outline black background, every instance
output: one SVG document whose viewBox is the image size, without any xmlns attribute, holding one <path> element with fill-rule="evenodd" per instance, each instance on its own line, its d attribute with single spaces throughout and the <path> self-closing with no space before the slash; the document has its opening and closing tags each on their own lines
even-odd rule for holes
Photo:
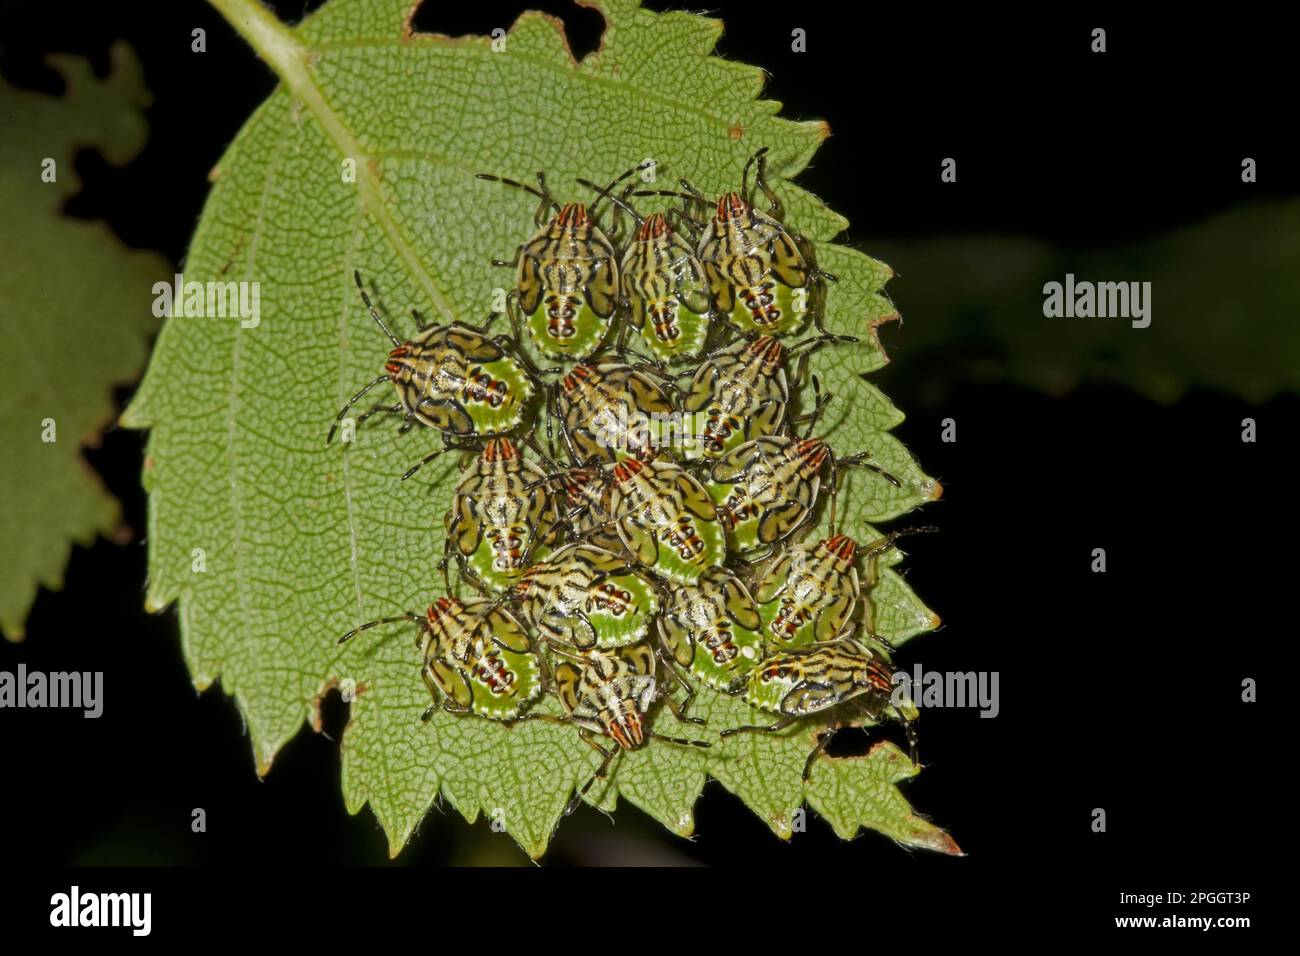
<svg viewBox="0 0 1300 956">
<path fill-rule="evenodd" d="M 843 844 L 818 820 L 786 846 L 715 782 L 697 806 L 697 839 L 678 841 L 628 805 L 610 822 L 586 807 L 560 827 L 547 864 L 699 862 L 762 867 L 765 894 L 792 880 L 815 888 L 813 907 L 851 907 L 879 892 L 910 926 L 920 914 L 987 915 L 980 932 L 1031 924 L 1092 928 L 1140 910 L 1118 906 L 1119 891 L 1242 890 L 1261 896 L 1265 861 L 1291 842 L 1271 770 L 1283 752 L 1270 738 L 1269 704 L 1294 627 L 1282 578 L 1293 568 L 1290 455 L 1298 402 L 1288 395 L 1258 406 L 1199 390 L 1172 406 L 1155 405 L 1124 389 L 1085 386 L 1060 399 L 1007 386 L 962 387 L 929 404 L 906 374 L 906 328 L 885 331 L 894 361 L 885 389 L 911 417 L 895 432 L 946 487 L 945 499 L 921 513 L 943 533 L 908 540 L 907 578 L 946 623 L 900 653 L 901 666 L 1001 672 L 1001 715 L 985 721 L 974 711 L 928 711 L 921 727 L 925 773 L 904 788 L 913 805 L 949 830 L 969 856 L 958 860 L 902 850 L 873 833 Z M 1083 251 L 1146 236 L 1252 199 L 1300 194 L 1281 29 L 1258 20 L 1139 19 L 1099 9 L 1080 15 L 870 9 L 859 21 L 844 3 L 713 4 L 728 26 L 718 51 L 770 71 L 768 92 L 792 118 L 827 118 L 834 133 L 800 180 L 850 218 L 857 240 L 999 231 L 1026 233 Z M 325 736 L 303 731 L 259 782 L 238 712 L 218 691 L 195 695 L 179 654 L 175 615 L 143 613 L 145 498 L 138 481 L 144 436 L 115 429 L 87 456 L 123 505 L 136 541 L 75 550 L 63 593 L 40 593 L 23 645 L 0 644 L 0 669 L 104 670 L 106 710 L 98 721 L 59 711 L 6 711 L 1 718 L 0 858 L 12 874 L 32 865 L 224 864 L 290 893 L 293 873 L 341 863 L 384 864 L 386 841 L 368 810 L 353 818 L 342 809 L 337 746 L 347 707 L 330 702 Z M 158 249 L 179 264 L 207 193 L 206 174 L 246 118 L 275 86 L 272 74 L 206 4 L 25 4 L 0 19 L 0 71 L 19 84 L 58 93 L 60 81 L 39 62 L 51 50 L 89 55 L 102 75 L 111 39 L 127 38 L 139 53 L 153 97 L 148 148 L 127 169 L 112 169 L 93 151 L 77 158 L 86 193 L 70 201 L 68 214 L 105 219 L 128 245 Z M 396 865 L 525 861 L 510 839 L 447 811 L 431 814 Z M 478 0 L 466 8 L 430 3 L 416 26 L 457 36 L 509 25 L 521 8 L 541 6 L 565 18 L 578 56 L 597 43 L 600 16 L 571 6 Z M 396 892 L 424 882 L 338 877 L 351 892 Z M 105 887 L 194 885 L 141 873 Z M 960 156 L 959 184 L 940 184 L 939 160 Z M 1240 702 L 1243 677 L 1261 681 L 1263 704 Z M 1089 53 L 1091 27 L 1107 27 L 1109 53 Z M 1260 183 L 1240 183 L 1241 157 L 1258 159 Z M 1090 573 L 1092 548 L 1107 549 L 1108 573 Z M 1257 444 L 1239 440 L 1244 416 L 1259 421 Z M 190 53 L 190 30 L 207 29 L 207 53 Z M 958 442 L 941 443 L 939 421 L 957 419 Z M 790 52 L 792 28 L 807 30 L 808 53 Z M 207 833 L 190 832 L 191 808 L 207 810 Z M 699 892 L 740 893 L 731 880 L 709 882 Z M 302 1 L 274 4 L 284 19 L 302 15 Z M 1090 830 L 1094 807 L 1107 810 L 1107 833 Z M 1214 907 L 1211 916 L 1254 912 L 1252 907 Z"/>
</svg>

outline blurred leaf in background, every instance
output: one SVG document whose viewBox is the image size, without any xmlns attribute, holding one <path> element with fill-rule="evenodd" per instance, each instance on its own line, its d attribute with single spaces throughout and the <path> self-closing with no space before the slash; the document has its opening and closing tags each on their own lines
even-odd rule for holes
<svg viewBox="0 0 1300 956">
<path fill-rule="evenodd" d="M 73 542 L 88 545 L 97 535 L 122 536 L 119 507 L 81 455 L 82 445 L 95 443 L 116 415 L 113 387 L 133 381 L 144 367 L 148 338 L 159 323 L 151 309 L 153 283 L 170 275 L 171 267 L 160 255 L 127 249 L 104 224 L 63 216 L 63 204 L 80 190 L 73 160 L 78 148 L 93 147 L 110 163 L 121 167 L 140 151 L 148 133 L 143 111 L 149 102 L 139 62 L 128 45 L 114 45 L 108 77 L 96 78 L 87 59 L 60 54 L 46 59 L 67 85 L 63 96 L 18 90 L 0 80 L 0 239 L 0 381 L 0 441 L 4 447 L 0 507 L 0 628 L 10 640 L 20 639 L 39 584 L 58 590 Z"/>
<path fill-rule="evenodd" d="M 1256 403 L 1300 388 L 1300 200 L 1243 205 L 1197 224 L 1119 246 L 1074 252 L 1028 238 L 996 235 L 897 241 L 871 241 L 870 248 L 892 263 L 899 274 L 889 288 L 902 314 L 916 320 L 889 335 L 894 367 L 880 376 L 884 388 L 933 404 L 960 382 L 1019 384 L 1058 395 L 1086 382 L 1126 386 L 1153 400 L 1172 403 L 1190 388 L 1209 388 Z M 1121 318 L 1048 318 L 1043 315 L 1044 283 L 1063 280 L 1068 272 L 1078 280 L 1151 282 L 1152 324 L 1140 330 Z"/>
</svg>

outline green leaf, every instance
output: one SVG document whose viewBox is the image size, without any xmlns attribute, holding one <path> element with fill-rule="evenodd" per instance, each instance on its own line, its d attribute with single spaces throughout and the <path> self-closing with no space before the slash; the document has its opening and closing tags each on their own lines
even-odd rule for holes
<svg viewBox="0 0 1300 956">
<path fill-rule="evenodd" d="M 1245 204 L 1191 225 L 1111 248 L 1070 251 L 1022 236 L 986 236 L 881 242 L 902 273 L 895 292 L 907 315 L 926 315 L 926 321 L 906 327 L 907 369 L 894 372 L 925 383 L 908 391 L 935 402 L 960 381 L 1010 382 L 1059 395 L 1085 382 L 1130 388 L 1154 401 L 1174 402 L 1192 387 L 1215 389 L 1256 403 L 1300 389 L 1300 284 L 1296 280 L 1296 264 L 1300 259 L 1300 201 Z M 1151 325 L 1138 329 L 1122 318 L 1044 318 L 1044 283 L 1063 282 L 1068 272 L 1080 280 L 1151 282 Z"/>
<path fill-rule="evenodd" d="M 0 407 L 0 441 L 5 451 L 5 493 L 0 509 L 0 628 L 9 639 L 20 639 L 39 584 L 58 590 L 73 542 L 88 545 L 98 536 L 120 532 L 119 507 L 81 456 L 81 446 L 95 443 L 116 412 L 112 388 L 133 381 L 145 363 L 147 337 L 158 324 L 150 309 L 152 283 L 171 272 L 164 258 L 125 248 L 104 223 L 75 220 L 62 215 L 63 203 L 80 190 L 73 162 L 77 148 L 94 147 L 112 164 L 123 165 L 141 150 L 147 131 L 142 109 L 150 103 L 137 59 L 125 43 L 112 47 L 110 75 L 96 79 L 87 60 L 62 54 L 47 59 L 67 85 L 63 97 L 19 90 L 0 81 L 0 113 L 6 130 L 0 141 L 0 245 L 4 250 L 0 307 L 7 319 L 0 327 L 0 375 L 6 385 Z"/>
<path fill-rule="evenodd" d="M 607 26 L 601 50 L 575 65 L 556 21 L 524 13 L 496 53 L 487 39 L 411 35 L 408 0 L 335 0 L 291 31 L 245 0 L 213 0 L 278 73 L 284 85 L 258 110 L 223 157 L 187 262 L 187 279 L 202 281 L 219 274 L 261 283 L 261 320 L 255 329 L 212 319 L 170 319 L 128 420 L 151 431 L 150 607 L 179 600 L 184 653 L 199 688 L 219 679 L 244 712 L 261 774 L 305 719 L 318 724 L 318 699 L 332 684 L 352 678 L 358 691 L 342 746 L 344 794 L 351 812 L 370 805 L 397 854 L 440 796 L 471 821 L 482 813 L 500 821 L 530 856 L 542 854 L 572 790 L 594 771 L 597 758 L 570 729 L 538 721 L 512 727 L 436 712 L 427 726 L 418 719 L 428 702 L 409 633 L 336 645 L 336 636 L 366 619 L 427 604 L 441 586 L 442 520 L 455 479 L 454 465 L 438 463 L 405 484 L 397 476 L 441 440 L 426 429 L 399 439 L 385 426 L 362 428 L 354 445 L 325 447 L 324 432 L 344 400 L 380 368 L 387 346 L 361 308 L 350 276 L 355 268 L 379 291 L 378 307 L 407 334 L 411 307 L 473 322 L 489 311 L 494 289 L 510 281 L 489 259 L 510 254 L 532 223 L 530 197 L 473 178 L 481 170 L 522 178 L 545 168 L 551 188 L 578 197 L 577 175 L 605 180 L 650 156 L 658 160 L 662 183 L 686 175 L 707 192 L 737 184 L 744 162 L 761 144 L 771 147 L 773 177 L 796 227 L 817 241 L 824 265 L 840 275 L 829 296 L 834 327 L 864 336 L 860 346 L 822 349 L 812 363 L 823 387 L 837 393 L 831 436 L 847 451 L 869 446 L 905 489 L 859 475 L 844 508 L 845 531 L 873 541 L 870 522 L 900 515 L 938 492 L 888 432 L 902 416 L 860 376 L 885 362 L 871 328 L 894 312 L 881 292 L 890 270 L 861 254 L 828 244 L 846 222 L 786 179 L 801 170 L 826 134 L 825 125 L 777 119 L 779 104 L 759 99 L 761 70 L 709 56 L 722 24 L 685 13 L 654 15 L 625 0 L 601 2 Z M 755 739 L 717 746 L 716 729 L 754 721 L 756 711 L 703 689 L 697 706 L 710 728 L 679 727 L 667 711 L 655 717 L 665 734 L 712 737 L 713 750 L 683 749 L 660 741 L 621 757 L 608 787 L 590 798 L 609 807 L 621 796 L 683 836 L 693 832 L 693 806 L 708 777 L 721 780 L 784 836 L 794 811 L 809 798 L 845 836 L 866 825 L 907 843 L 953 849 L 940 830 L 916 817 L 895 789 L 899 776 L 874 755 L 818 769 L 807 794 L 800 778 L 807 741 Z M 934 626 L 936 620 L 892 570 L 883 587 L 895 641 Z M 191 572 L 191 548 L 205 548 L 207 572 Z M 356 158 L 357 182 L 339 175 L 345 158 Z"/>
</svg>

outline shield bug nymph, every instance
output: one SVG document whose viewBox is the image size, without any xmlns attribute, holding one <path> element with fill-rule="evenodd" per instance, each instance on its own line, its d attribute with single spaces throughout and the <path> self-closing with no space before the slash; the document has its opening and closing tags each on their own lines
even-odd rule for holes
<svg viewBox="0 0 1300 956">
<path fill-rule="evenodd" d="M 328 444 L 350 409 L 372 389 L 388 381 L 396 388 L 399 401 L 394 405 L 377 404 L 357 418 L 358 426 L 373 415 L 405 413 L 403 432 L 418 423 L 438 429 L 445 434 L 458 437 L 499 434 L 517 427 L 534 392 L 533 382 L 521 364 L 507 352 L 508 340 L 488 337 L 485 326 L 477 329 L 457 322 L 444 326 L 421 326 L 416 338 L 403 343 L 394 335 L 377 312 L 363 286 L 359 272 L 354 272 L 354 281 L 370 315 L 393 345 L 383 374 L 354 394 L 339 412 L 327 435 Z"/>
<path fill-rule="evenodd" d="M 490 588 L 505 588 L 517 580 L 530 563 L 536 545 L 549 545 L 557 535 L 558 503 L 546 480 L 546 471 L 538 464 L 525 458 L 520 448 L 507 438 L 487 439 L 480 454 L 470 462 L 456 488 L 451 509 L 446 518 L 446 547 L 448 555 L 454 554 L 465 570 L 478 582 Z"/>
<path fill-rule="evenodd" d="M 620 286 L 631 327 L 638 330 L 645 345 L 655 359 L 671 363 L 695 357 L 704 346 L 709 331 L 711 296 L 703 269 L 690 244 L 672 228 L 666 215 L 656 212 L 645 218 L 618 196 L 606 195 L 610 200 L 633 217 L 636 227 L 620 264 Z M 605 193 L 588 180 L 578 180 L 583 185 Z"/>
<path fill-rule="evenodd" d="M 764 336 L 751 341 L 741 340 L 714 351 L 697 368 L 681 403 L 693 438 L 684 449 L 686 457 L 715 459 L 749 438 L 776 432 L 784 422 L 790 396 L 790 388 L 782 362 L 784 348 L 775 338 Z"/>
<path fill-rule="evenodd" d="M 539 198 L 540 204 L 534 218 L 537 231 L 518 248 L 512 261 L 494 260 L 495 264 L 517 268 L 516 285 L 506 304 L 516 328 L 522 320 L 537 348 L 546 355 L 579 360 L 593 353 L 604 340 L 618 303 L 619 287 L 617 249 L 598 225 L 599 197 L 590 209 L 583 203 L 559 204 L 546 188 L 544 175 L 539 172 L 537 187 L 482 172 L 477 177 L 519 189 Z M 637 172 L 634 168 L 610 184 L 611 191 L 621 180 Z"/>
<path fill-rule="evenodd" d="M 612 511 L 612 483 L 606 479 L 598 465 L 573 467 L 556 474 L 552 480 L 558 484 L 566 506 L 559 523 L 572 529 L 572 537 L 610 551 L 621 552 L 623 547 L 616 528 Z"/>
<path fill-rule="evenodd" d="M 658 609 L 658 601 L 653 585 L 637 573 L 622 556 L 590 544 L 574 542 L 562 547 L 525 570 L 514 586 L 511 598 L 519 602 L 521 616 L 533 630 L 553 644 L 559 643 L 583 650 L 593 647 L 609 649 L 643 640 Z"/>
<path fill-rule="evenodd" d="M 763 645 L 760 616 L 754 600 L 742 581 L 724 568 L 714 568 L 704 573 L 697 584 L 677 587 L 667 590 L 657 624 L 660 641 L 675 662 L 709 685 L 720 690 L 729 690 L 737 679 L 757 666 L 762 656 Z"/>
<path fill-rule="evenodd" d="M 628 457 L 649 458 L 658 448 L 675 440 L 676 419 L 671 402 L 663 389 L 643 371 L 621 363 L 601 362 L 596 364 L 578 363 L 561 379 L 555 398 L 556 414 L 570 455 L 579 463 L 586 464 L 595 461 L 615 461 Z"/>
<path fill-rule="evenodd" d="M 837 459 L 829 444 L 822 438 L 766 435 L 738 446 L 714 463 L 707 486 L 718 503 L 719 516 L 727 532 L 729 546 L 740 552 L 776 545 L 813 518 L 822 484 L 822 473 L 828 471 L 832 499 L 830 521 L 832 528 L 836 521 L 836 498 L 840 469 L 850 465 L 863 467 L 879 475 L 895 487 L 901 486 L 899 480 L 876 466 L 866 452 Z"/>
<path fill-rule="evenodd" d="M 717 519 L 716 506 L 701 483 L 681 466 L 672 461 L 645 461 L 629 458 L 614 465 L 611 511 L 620 539 L 635 559 L 659 576 L 680 584 L 697 582 L 707 569 L 720 565 L 726 557 L 725 533 Z"/>
<path fill-rule="evenodd" d="M 803 779 L 809 781 L 813 765 L 841 725 L 834 712 L 843 705 L 877 723 L 890 718 L 903 724 L 911 748 L 913 763 L 917 762 L 915 724 L 918 714 L 915 704 L 893 685 L 893 667 L 880 654 L 858 640 L 847 638 L 788 651 L 766 658 L 756 668 L 734 683 L 730 692 L 741 695 L 751 705 L 781 716 L 779 720 L 768 726 L 746 726 L 722 730 L 722 738 L 745 732 L 776 733 L 803 719 L 827 712 L 832 719 L 826 732 L 820 735 L 804 766 Z"/>
<path fill-rule="evenodd" d="M 795 545 L 775 558 L 761 574 L 754 595 L 759 605 L 767 639 L 777 647 L 788 648 L 829 641 L 848 635 L 852 629 L 851 615 L 860 594 L 860 583 L 855 561 L 856 543 L 845 535 L 834 535 L 813 544 Z"/>
<path fill-rule="evenodd" d="M 743 334 L 788 334 L 802 328 L 811 312 L 818 328 L 822 329 L 820 310 L 822 280 L 835 278 L 813 266 L 811 246 L 804 238 L 787 230 L 782 221 L 782 203 L 765 181 L 767 146 L 753 154 L 744 167 L 741 191 L 724 193 L 713 205 L 685 179 L 681 181 L 685 194 L 668 191 L 641 191 L 635 195 L 675 195 L 702 210 L 714 207 L 698 241 L 697 252 L 711 290 L 715 309 Z M 750 169 L 755 167 L 755 185 L 770 202 L 766 214 L 755 208 L 749 184 Z"/>
<path fill-rule="evenodd" d="M 760 573 L 754 592 L 769 647 L 792 648 L 849 637 L 856 627 L 852 614 L 860 598 L 877 583 L 880 556 L 889 551 L 900 536 L 935 530 L 927 526 L 897 530 L 885 535 L 858 553 L 856 542 L 841 533 L 813 543 L 791 546 L 771 560 Z M 873 640 L 884 642 L 874 631 L 871 606 L 867 600 L 866 630 Z M 857 567 L 859 557 L 866 561 L 866 580 L 860 578 Z"/>
<path fill-rule="evenodd" d="M 518 719 L 526 706 L 539 696 L 543 687 L 542 664 L 522 626 L 502 604 L 485 598 L 458 599 L 448 596 L 437 599 L 422 616 L 412 612 L 368 622 L 341 636 L 339 643 L 346 642 L 362 631 L 390 623 L 415 622 L 420 628 L 417 645 L 421 650 L 423 679 L 434 701 L 422 716 L 427 721 L 439 704 L 450 713 L 479 715 L 486 718 L 509 722 Z"/>
<path fill-rule="evenodd" d="M 696 370 L 682 400 L 682 406 L 689 438 L 685 446 L 685 458 L 716 460 L 739 445 L 756 437 L 777 433 L 786 420 L 791 395 L 799 389 L 808 374 L 808 360 L 814 352 L 832 343 L 855 343 L 857 339 L 845 336 L 824 335 L 809 338 L 787 348 L 771 336 L 733 342 L 708 354 Z M 784 361 L 797 355 L 799 362 L 793 379 L 787 378 Z"/>
<path fill-rule="evenodd" d="M 594 649 L 579 655 L 554 650 L 562 660 L 554 669 L 555 687 L 565 714 L 564 721 L 576 726 L 581 739 L 603 756 L 598 769 L 574 795 L 565 813 L 572 812 L 597 781 L 604 780 L 616 752 L 640 749 L 651 738 L 679 745 L 709 748 L 708 742 L 666 736 L 650 730 L 650 711 L 662 699 L 673 709 L 677 709 L 656 677 L 657 657 L 647 644 L 641 643 L 609 651 Z M 616 744 L 612 749 L 604 747 L 595 739 L 603 736 Z"/>
</svg>

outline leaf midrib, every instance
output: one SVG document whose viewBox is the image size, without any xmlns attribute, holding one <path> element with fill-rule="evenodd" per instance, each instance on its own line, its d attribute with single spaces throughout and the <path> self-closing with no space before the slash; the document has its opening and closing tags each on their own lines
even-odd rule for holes
<svg viewBox="0 0 1300 956">
<path fill-rule="evenodd" d="M 369 163 L 370 156 L 362 150 L 360 144 L 347 128 L 319 85 L 309 63 L 315 50 L 303 44 L 272 14 L 254 0 L 209 0 L 266 61 L 288 89 L 317 119 L 326 135 L 345 158 L 354 158 L 357 164 L 357 182 L 360 201 L 376 221 L 392 246 L 406 266 L 413 280 L 424 289 L 432 305 L 451 322 L 457 319 L 449 303 L 403 234 L 382 198 L 378 181 Z"/>
</svg>

